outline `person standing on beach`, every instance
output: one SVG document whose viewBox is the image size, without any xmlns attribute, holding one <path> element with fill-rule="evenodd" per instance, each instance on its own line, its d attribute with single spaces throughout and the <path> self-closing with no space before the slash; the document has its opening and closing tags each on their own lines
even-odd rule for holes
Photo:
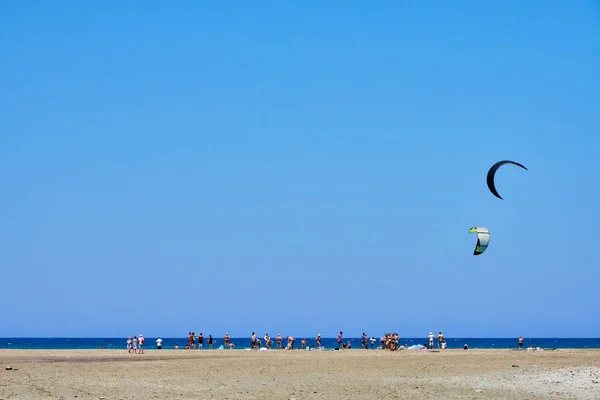
<svg viewBox="0 0 600 400">
<path fill-rule="evenodd" d="M 440 349 L 442 348 L 442 344 L 444 341 L 444 337 L 441 331 L 440 331 L 438 335 L 438 348 Z"/>
<path fill-rule="evenodd" d="M 361 341 L 363 350 L 364 349 L 368 349 L 368 338 L 367 336 L 363 331 Z"/>
<path fill-rule="evenodd" d="M 203 342 L 204 338 L 202 333 L 200 333 L 198 337 L 198 349 L 201 350 L 202 350 L 203 346 Z"/>
<path fill-rule="evenodd" d="M 139 336 L 139 354 L 143 354 L 144 352 L 144 344 L 145 340 L 141 333 Z"/>
<path fill-rule="evenodd" d="M 209 334 L 208 342 L 209 350 L 212 350 L 213 344 L 214 339 L 213 339 L 212 335 Z"/>
<path fill-rule="evenodd" d="M 400 345 L 400 338 L 398 333 L 394 333 L 394 350 L 397 351 L 399 349 Z"/>
<path fill-rule="evenodd" d="M 138 340 L 136 336 L 134 336 L 132 340 L 132 345 L 133 353 L 135 354 L 137 353 L 138 345 Z"/>
<path fill-rule="evenodd" d="M 280 334 L 278 334 L 276 338 L 276 342 L 277 344 L 276 348 L 278 349 L 282 349 L 282 338 Z"/>
<path fill-rule="evenodd" d="M 127 341 L 127 345 L 128 353 L 131 353 L 132 347 L 132 341 L 131 337 L 128 337 Z"/>
<path fill-rule="evenodd" d="M 338 350 L 342 350 L 343 346 L 343 332 L 340 331 L 339 335 L 337 337 Z"/>
<path fill-rule="evenodd" d="M 317 348 L 320 349 L 322 347 L 321 342 L 321 334 L 318 334 L 315 340 L 317 344 Z"/>
<path fill-rule="evenodd" d="M 429 341 L 429 349 L 433 349 L 434 345 L 434 336 L 432 332 L 430 332 L 428 337 Z"/>
<path fill-rule="evenodd" d="M 291 336 L 288 336 L 287 339 L 287 349 L 289 350 L 293 350 L 294 348 L 294 343 L 295 339 Z"/>
<path fill-rule="evenodd" d="M 224 337 L 224 342 L 225 346 L 223 347 L 227 348 L 229 346 L 230 338 L 228 333 L 226 333 Z"/>
<path fill-rule="evenodd" d="M 523 348 L 523 342 L 524 340 L 522 336 L 520 336 L 518 340 L 518 344 L 520 350 L 521 349 Z"/>
<path fill-rule="evenodd" d="M 253 350 L 256 349 L 257 338 L 255 332 L 252 332 L 251 339 L 251 347 Z"/>
<path fill-rule="evenodd" d="M 162 342 L 163 342 L 161 338 L 159 336 L 156 341 L 157 349 L 158 350 L 162 349 Z"/>
</svg>

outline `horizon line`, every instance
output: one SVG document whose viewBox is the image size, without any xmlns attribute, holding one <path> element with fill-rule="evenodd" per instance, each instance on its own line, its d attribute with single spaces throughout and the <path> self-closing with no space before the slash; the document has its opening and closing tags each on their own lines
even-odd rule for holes
<svg viewBox="0 0 600 400">
<path fill-rule="evenodd" d="M 129 336 L 0 336 L 0 339 L 117 339 Z M 454 336 L 445 336 L 444 334 L 445 339 L 514 339 L 519 337 L 496 337 L 492 336 L 478 337 L 460 336 L 462 337 Z M 595 339 L 600 340 L 600 337 L 586 337 L 582 336 L 574 337 L 569 337 L 565 336 L 561 337 L 536 337 L 533 336 L 529 337 L 522 337 L 525 339 L 584 339 Z M 187 339 L 187 336 L 156 336 L 153 335 L 145 337 L 161 337 L 169 339 Z M 427 339 L 427 336 L 407 336 L 403 339 L 419 339 L 423 338 Z M 239 336 L 241 337 L 230 336 L 231 339 L 250 339 L 250 336 Z M 344 338 L 359 339 L 363 336 L 347 336 Z M 336 336 L 322 336 L 322 338 L 336 339 Z M 297 336 L 308 337 L 303 335 L 295 335 Z M 366 335 L 369 337 L 376 337 L 374 336 Z M 403 340 L 402 336 L 399 337 Z M 218 338 L 223 338 L 219 336 Z"/>
</svg>

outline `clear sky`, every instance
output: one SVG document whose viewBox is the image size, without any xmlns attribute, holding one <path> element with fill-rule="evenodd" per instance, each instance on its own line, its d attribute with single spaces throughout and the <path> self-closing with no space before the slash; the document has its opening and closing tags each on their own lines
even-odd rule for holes
<svg viewBox="0 0 600 400">
<path fill-rule="evenodd" d="M 597 0 L 409 1 L 37 1 L 0 1 L 0 291 L 3 301 L 0 336 L 124 336 L 133 334 L 183 336 L 190 331 L 248 337 L 251 332 L 333 336 L 342 329 L 347 337 L 396 331 L 404 338 L 441 330 L 449 337 L 600 337 L 598 227 L 600 216 L 600 4 Z M 497 173 L 498 200 L 488 191 L 485 180 L 488 167 L 504 158 L 523 163 L 529 170 L 507 165 Z M 490 246 L 482 256 L 473 256 L 476 238 L 467 232 L 475 225 L 490 229 Z"/>
</svg>

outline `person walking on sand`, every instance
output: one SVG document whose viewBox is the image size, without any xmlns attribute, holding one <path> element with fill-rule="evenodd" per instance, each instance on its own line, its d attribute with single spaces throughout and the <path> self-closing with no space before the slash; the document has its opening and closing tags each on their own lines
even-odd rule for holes
<svg viewBox="0 0 600 400">
<path fill-rule="evenodd" d="M 524 340 L 522 336 L 520 336 L 518 340 L 518 345 L 519 349 L 522 349 L 523 347 L 523 342 Z"/>
</svg>

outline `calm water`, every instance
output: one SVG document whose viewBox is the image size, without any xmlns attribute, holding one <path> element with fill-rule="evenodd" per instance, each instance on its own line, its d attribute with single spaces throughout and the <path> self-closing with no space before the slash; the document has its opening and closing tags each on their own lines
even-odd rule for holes
<svg viewBox="0 0 600 400">
<path fill-rule="evenodd" d="M 126 349 L 126 338 L 0 338 L 0 349 L 96 349 L 100 346 L 106 349 Z M 525 338 L 524 347 L 533 346 L 547 348 L 600 348 L 600 338 Z M 469 348 L 495 349 L 518 348 L 517 338 L 446 338 L 448 348 L 462 348 L 464 344 L 468 344 Z M 187 338 L 163 338 L 163 349 L 171 349 L 177 344 L 181 350 L 187 343 Z M 250 347 L 250 338 L 231 338 L 237 350 Z M 337 347 L 336 338 L 322 338 L 322 344 L 327 349 L 333 349 Z M 427 338 L 401 339 L 401 345 L 407 341 L 409 345 L 426 343 Z M 350 340 L 353 348 L 361 348 L 361 338 L 344 338 L 345 343 Z M 145 338 L 145 349 L 155 348 L 156 338 Z M 223 344 L 223 339 L 215 339 L 213 348 L 217 348 Z M 295 347 L 299 348 L 302 337 L 296 337 Z M 314 338 L 306 338 L 308 346 L 313 346 Z M 207 336 L 203 344 L 207 349 Z M 379 338 L 376 338 L 375 346 L 379 345 Z M 283 339 L 284 346 L 287 340 Z"/>
</svg>

